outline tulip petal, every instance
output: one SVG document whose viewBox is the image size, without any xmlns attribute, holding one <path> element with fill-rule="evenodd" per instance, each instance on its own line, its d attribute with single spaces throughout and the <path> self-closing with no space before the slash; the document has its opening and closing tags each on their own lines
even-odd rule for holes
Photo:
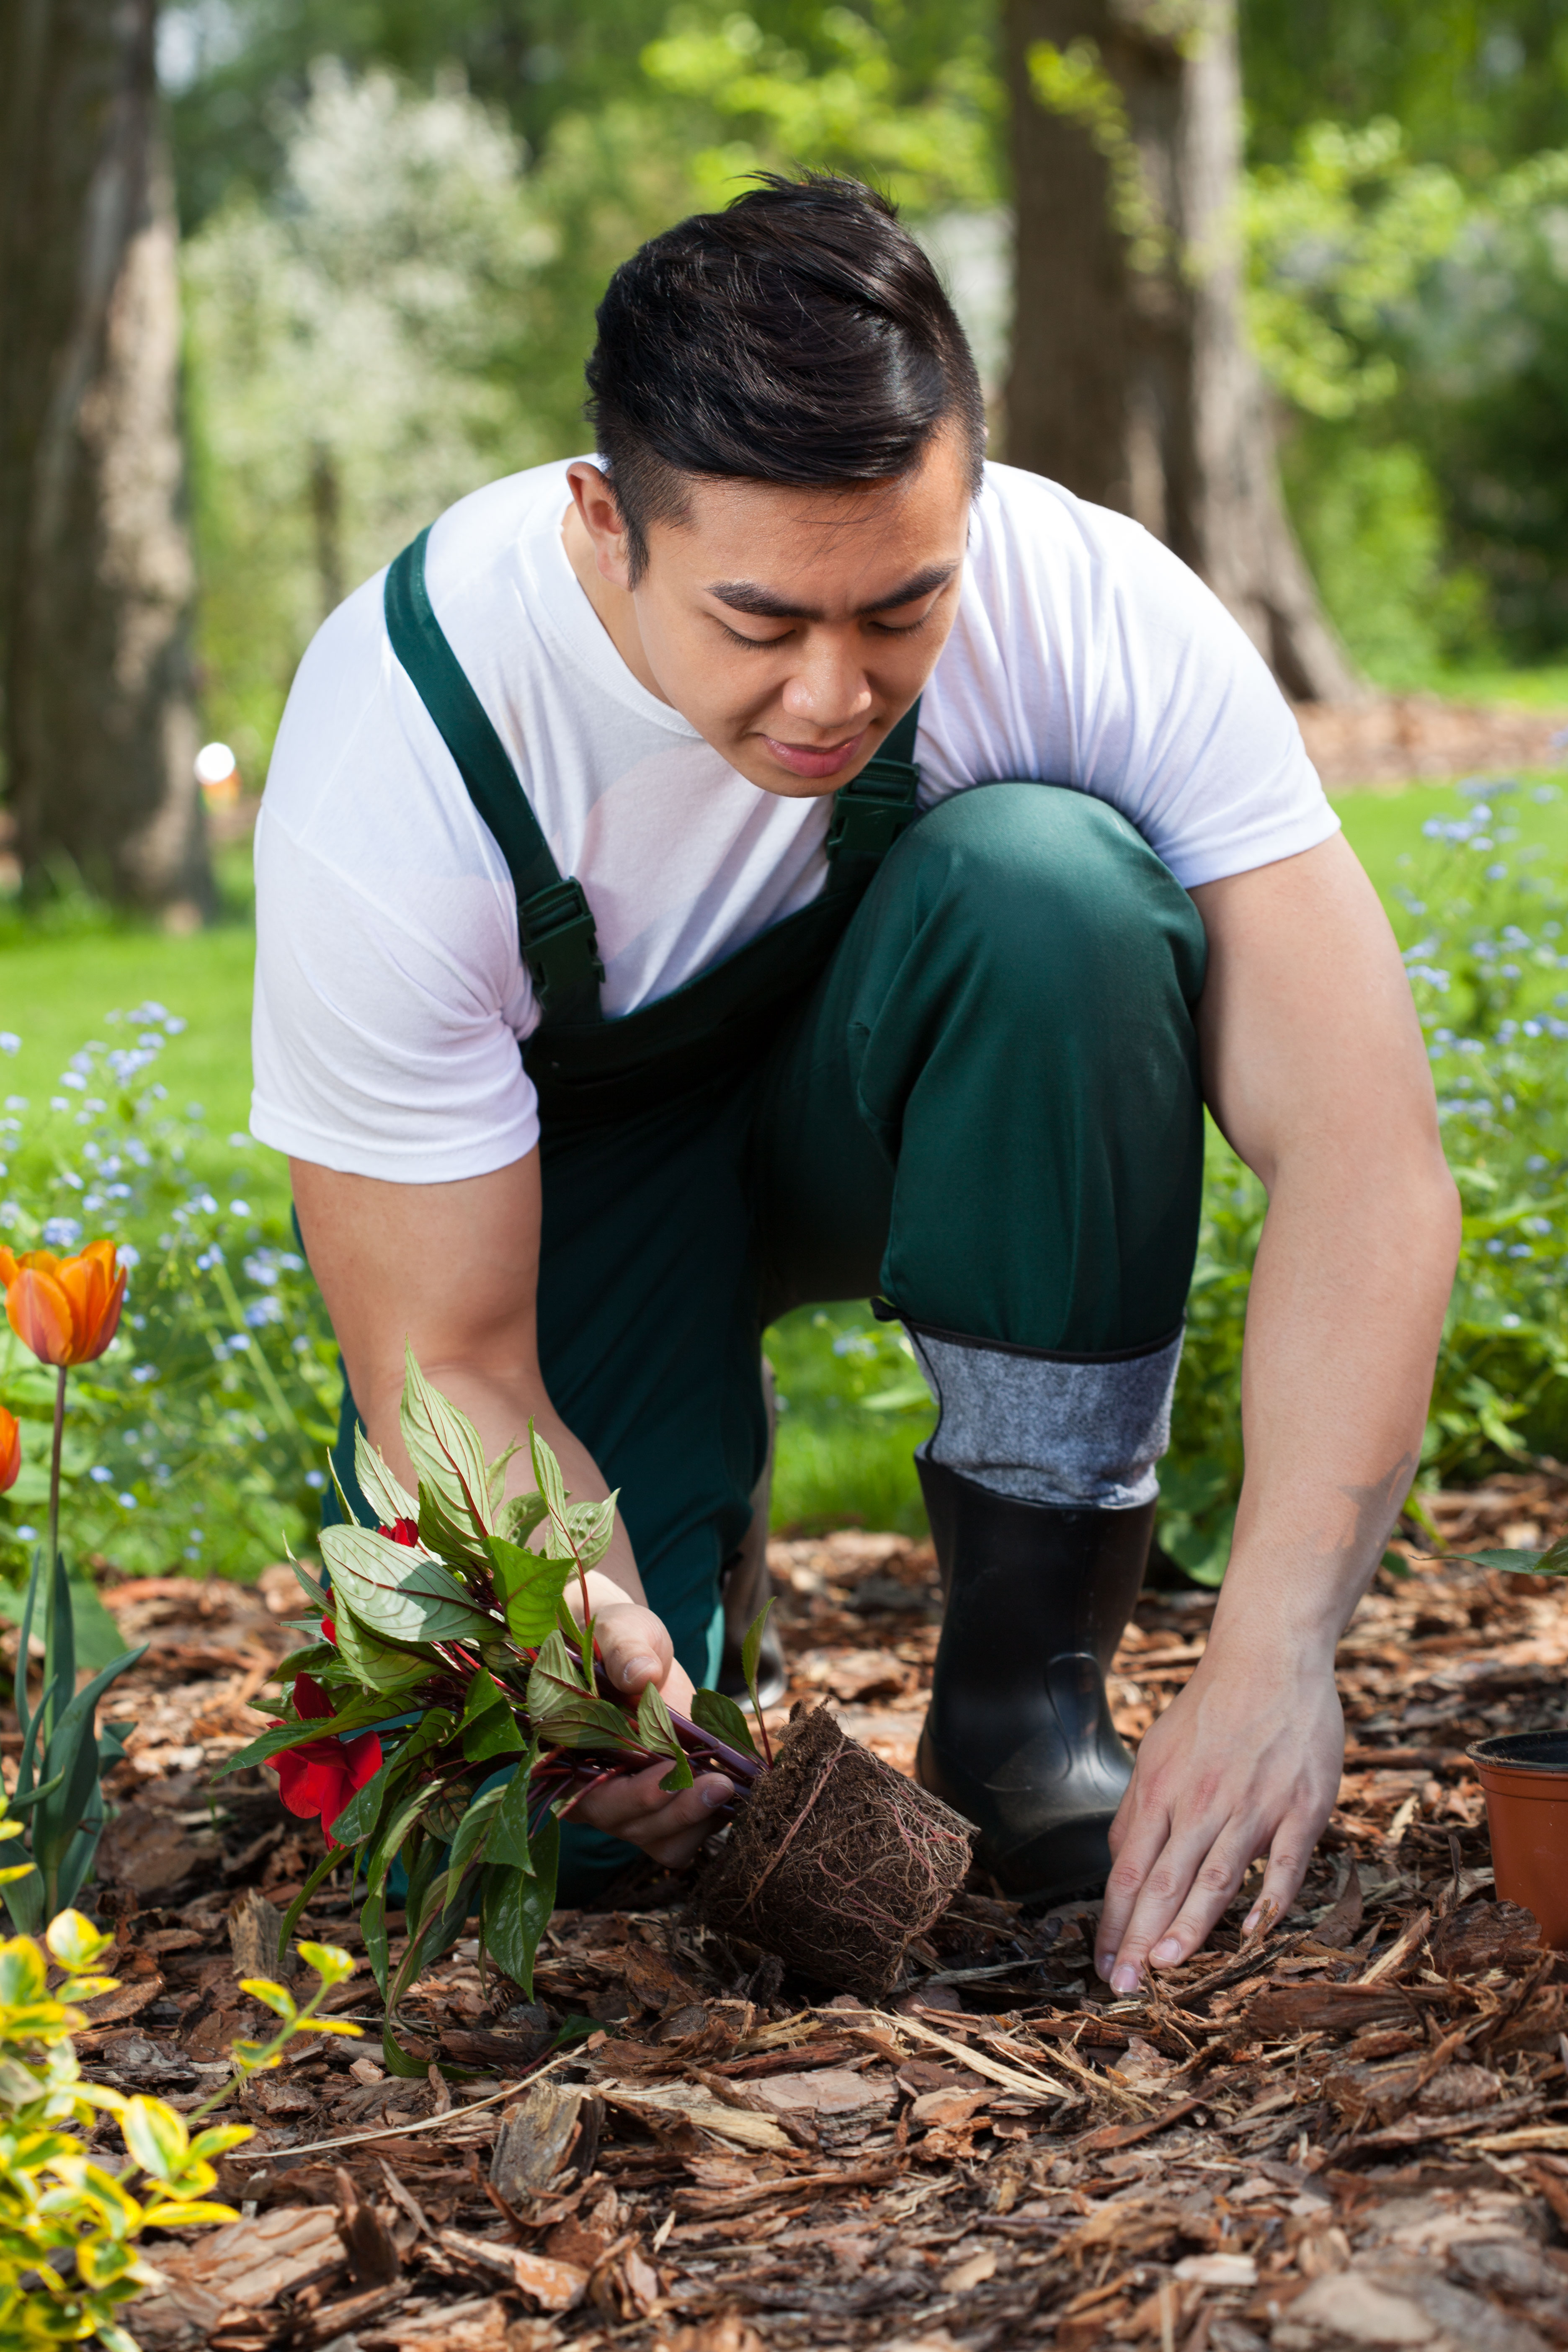
<svg viewBox="0 0 1568 2352">
<path fill-rule="evenodd" d="M 14 1254 L 8 1246 L 0 1244 L 0 1287 L 8 1287 L 18 1271 L 18 1262 Z"/>
<path fill-rule="evenodd" d="M 0 1493 L 6 1491 L 14 1485 L 21 1468 L 22 1457 L 19 1423 L 5 1407 L 0 1407 Z"/>
<path fill-rule="evenodd" d="M 101 1237 L 78 1255 L 59 1262 L 54 1276 L 70 1300 L 75 1329 L 72 1361 L 78 1363 L 97 1360 L 106 1349 L 116 1331 L 126 1283 L 126 1273 L 117 1267 L 114 1244 Z"/>
<path fill-rule="evenodd" d="M 47 1365 L 60 1366 L 72 1362 L 75 1328 L 71 1302 L 66 1292 L 52 1275 L 25 1264 L 6 1289 L 6 1314 L 13 1329 L 35 1355 Z"/>
</svg>

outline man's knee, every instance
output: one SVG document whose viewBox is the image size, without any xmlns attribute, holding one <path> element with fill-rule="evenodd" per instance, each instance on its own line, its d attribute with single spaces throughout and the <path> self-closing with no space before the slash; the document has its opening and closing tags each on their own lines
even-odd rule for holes
<svg viewBox="0 0 1568 2352">
<path fill-rule="evenodd" d="M 1145 997 L 1150 986 L 1175 987 L 1189 1006 L 1202 991 L 1205 948 L 1201 919 L 1187 895 L 1131 824 L 1107 803 L 1070 788 L 1029 782 L 1004 782 L 969 789 L 937 805 L 899 845 L 910 865 L 908 878 L 919 921 L 936 920 L 973 978 L 988 967 L 1033 995 L 1029 982 L 1056 994 L 1064 983 L 1091 988 L 1103 1004 L 1125 992 Z"/>
</svg>

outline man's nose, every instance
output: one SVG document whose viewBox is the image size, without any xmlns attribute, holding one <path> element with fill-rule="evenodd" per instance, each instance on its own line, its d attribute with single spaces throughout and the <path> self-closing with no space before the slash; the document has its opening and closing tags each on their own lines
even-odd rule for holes
<svg viewBox="0 0 1568 2352">
<path fill-rule="evenodd" d="M 784 687 L 782 699 L 788 717 L 829 733 L 855 729 L 864 722 L 874 698 L 856 652 L 827 645 L 813 652 Z"/>
</svg>

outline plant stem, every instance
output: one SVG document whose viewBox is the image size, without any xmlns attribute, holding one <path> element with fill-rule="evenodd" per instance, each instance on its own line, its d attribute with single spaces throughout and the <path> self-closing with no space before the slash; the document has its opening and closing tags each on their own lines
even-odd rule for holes
<svg viewBox="0 0 1568 2352">
<path fill-rule="evenodd" d="M 53 1727 L 52 1676 L 55 1651 L 56 1570 L 58 1552 L 58 1527 L 68 1368 L 62 1364 L 58 1370 L 53 1426 L 47 1530 L 47 1559 L 46 1586 L 44 1685 L 39 1708 L 49 1710 L 41 1731 L 40 1759 Z M 26 1676 L 26 1661 L 22 1657 L 18 1663 L 18 1674 Z"/>
<path fill-rule="evenodd" d="M 297 1418 L 274 1375 L 258 1335 L 250 1331 L 244 1319 L 244 1312 L 225 1263 L 220 1258 L 212 1269 L 215 1284 L 219 1291 L 235 1331 L 246 1337 L 255 1360 L 258 1379 L 282 1426 L 302 1444 L 305 1441 Z"/>
<path fill-rule="evenodd" d="M 763 1768 L 758 1759 L 746 1758 L 716 1738 L 713 1734 L 674 1709 L 669 1708 L 670 1719 L 679 1733 L 688 1736 L 697 1747 L 707 1749 L 729 1770 L 737 1773 L 749 1784 Z"/>
</svg>

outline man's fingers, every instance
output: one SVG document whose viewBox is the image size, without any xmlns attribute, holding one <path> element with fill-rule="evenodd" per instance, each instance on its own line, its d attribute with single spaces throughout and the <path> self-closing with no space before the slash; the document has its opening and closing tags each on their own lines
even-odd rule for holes
<svg viewBox="0 0 1568 2352">
<path fill-rule="evenodd" d="M 659 1619 L 646 1608 L 627 1602 L 596 1612 L 595 1633 L 601 1659 L 613 1685 L 633 1696 L 650 1683 L 662 1685 L 673 1664 L 673 1651 L 668 1633 Z"/>
<path fill-rule="evenodd" d="M 668 1867 L 679 1867 L 691 1859 L 735 1793 L 731 1783 L 722 1775 L 704 1774 L 690 1789 L 670 1795 L 659 1786 L 670 1767 L 661 1760 L 635 1777 L 608 1781 L 592 1791 L 574 1810 L 574 1816 L 607 1833 L 628 1840 Z"/>
<path fill-rule="evenodd" d="M 1200 1840 L 1197 1851 L 1171 1852 L 1152 1872 L 1118 1952 L 1111 1977 L 1113 1989 L 1124 1992 L 1134 1990 L 1147 1964 L 1166 1967 L 1180 1964 L 1205 1941 L 1238 1888 L 1256 1851 L 1255 1841 L 1230 1825 L 1205 1852 Z"/>
<path fill-rule="evenodd" d="M 1168 1808 L 1142 1796 L 1136 1772 L 1112 1825 L 1110 1840 L 1114 1862 L 1107 1881 L 1105 1898 L 1096 1940 L 1096 1969 L 1109 1981 L 1125 1933 L 1149 1873 L 1166 1846 L 1171 1826 Z"/>
<path fill-rule="evenodd" d="M 1282 1822 L 1273 1841 L 1262 1886 L 1258 1897 L 1244 1922 L 1244 1933 L 1251 1934 L 1263 1923 L 1266 1906 L 1273 1904 L 1272 1918 L 1283 1917 L 1300 1890 L 1316 1841 L 1316 1832 L 1310 1820 L 1294 1814 Z"/>
</svg>

